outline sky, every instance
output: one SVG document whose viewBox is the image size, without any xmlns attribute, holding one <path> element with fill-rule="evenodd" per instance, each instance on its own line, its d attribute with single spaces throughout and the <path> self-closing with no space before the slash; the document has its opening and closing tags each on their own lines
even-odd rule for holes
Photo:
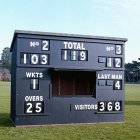
<svg viewBox="0 0 140 140">
<path fill-rule="evenodd" d="M 128 38 L 125 47 L 125 56 L 126 54 L 125 61 L 126 63 L 131 62 L 140 58 L 140 42 L 139 44 L 140 38 L 140 0 L 0 0 L 0 55 L 4 47 L 10 47 L 13 36 L 15 30 L 39 31 L 46 32 L 66 33 L 88 35 L 102 36 L 117 37 Z"/>
</svg>

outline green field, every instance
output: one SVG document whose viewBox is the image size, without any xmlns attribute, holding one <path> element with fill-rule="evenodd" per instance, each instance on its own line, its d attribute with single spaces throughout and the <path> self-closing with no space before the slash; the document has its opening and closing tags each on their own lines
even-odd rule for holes
<svg viewBox="0 0 140 140">
<path fill-rule="evenodd" d="M 126 140 L 140 140 L 140 85 L 138 84 L 127 84 L 125 87 L 125 122 L 123 123 L 108 123 L 88 124 L 72 125 L 50 126 L 41 126 L 33 127 L 21 128 L 16 128 L 11 124 L 9 116 L 10 108 L 10 83 L 6 82 L 0 82 L 0 140 L 36 140 L 40 139 L 45 140 L 95 140 Z"/>
</svg>

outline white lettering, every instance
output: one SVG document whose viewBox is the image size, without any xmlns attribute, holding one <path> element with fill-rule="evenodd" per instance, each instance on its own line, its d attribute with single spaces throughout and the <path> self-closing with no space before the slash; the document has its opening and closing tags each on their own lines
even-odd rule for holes
<svg viewBox="0 0 140 140">
<path fill-rule="evenodd" d="M 78 50 L 82 49 L 82 47 L 80 43 L 77 44 L 77 49 L 80 49 Z"/>
<path fill-rule="evenodd" d="M 63 42 L 65 50 L 66 49 L 72 49 L 81 50 L 85 50 L 83 43 L 75 42 Z"/>
<path fill-rule="evenodd" d="M 68 42 L 63 42 L 65 47 L 66 50 L 67 48 L 67 46 Z"/>
<path fill-rule="evenodd" d="M 43 78 L 43 73 L 39 73 L 39 78 Z"/>
<path fill-rule="evenodd" d="M 98 79 L 110 79 L 110 74 L 98 74 Z"/>
<path fill-rule="evenodd" d="M 68 44 L 68 48 L 71 49 L 73 48 L 73 46 L 72 42 L 69 42 Z"/>
<path fill-rule="evenodd" d="M 30 72 L 26 72 L 26 77 L 29 78 L 31 77 L 31 73 Z"/>
<path fill-rule="evenodd" d="M 30 43 L 30 47 L 34 47 L 39 46 L 39 42 L 31 41 Z"/>
<path fill-rule="evenodd" d="M 77 43 L 75 42 L 73 42 L 73 46 L 75 50 L 76 48 Z"/>
<path fill-rule="evenodd" d="M 106 46 L 106 51 L 113 51 L 114 49 L 114 47 L 112 46 Z"/>
<path fill-rule="evenodd" d="M 32 73 L 32 77 L 35 78 L 37 76 L 35 74 L 37 73 Z"/>
<path fill-rule="evenodd" d="M 112 79 L 123 79 L 122 75 L 120 74 L 117 75 L 113 74 L 112 75 Z"/>
<path fill-rule="evenodd" d="M 109 74 L 98 74 L 97 77 L 99 79 L 123 79 L 123 78 L 122 74 L 111 74 L 113 75 Z"/>
<path fill-rule="evenodd" d="M 74 105 L 76 111 L 77 110 L 96 110 L 97 108 L 97 104 L 87 104 L 81 105 L 83 104 L 79 105 Z"/>
<path fill-rule="evenodd" d="M 43 96 L 25 96 L 25 101 L 43 101 Z"/>
<path fill-rule="evenodd" d="M 35 72 L 26 72 L 26 77 L 29 78 L 43 78 L 43 73 Z"/>
</svg>

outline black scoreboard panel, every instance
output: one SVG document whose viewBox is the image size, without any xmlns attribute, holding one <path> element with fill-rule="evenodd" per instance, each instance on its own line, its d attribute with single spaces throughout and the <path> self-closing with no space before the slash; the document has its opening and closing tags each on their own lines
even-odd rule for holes
<svg viewBox="0 0 140 140">
<path fill-rule="evenodd" d="M 11 45 L 12 57 L 12 72 L 11 95 L 11 119 L 16 126 L 21 125 L 41 125 L 54 124 L 77 123 L 115 122 L 120 122 L 124 120 L 124 46 L 127 39 L 123 38 L 102 37 L 77 35 L 39 32 L 19 31 L 15 31 L 14 37 Z"/>
</svg>

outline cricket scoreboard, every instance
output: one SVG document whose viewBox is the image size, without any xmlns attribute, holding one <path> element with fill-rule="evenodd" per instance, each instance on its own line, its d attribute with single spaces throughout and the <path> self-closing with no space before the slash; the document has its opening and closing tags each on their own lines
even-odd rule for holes
<svg viewBox="0 0 140 140">
<path fill-rule="evenodd" d="M 12 59 L 12 70 L 11 93 L 11 119 L 15 126 L 24 125 L 39 125 L 58 124 L 81 123 L 115 122 L 122 122 L 124 119 L 124 55 L 125 51 L 124 46 L 127 39 L 110 37 L 69 34 L 55 33 L 41 32 L 21 31 L 17 30 L 14 34 L 13 40 L 11 45 Z"/>
</svg>

